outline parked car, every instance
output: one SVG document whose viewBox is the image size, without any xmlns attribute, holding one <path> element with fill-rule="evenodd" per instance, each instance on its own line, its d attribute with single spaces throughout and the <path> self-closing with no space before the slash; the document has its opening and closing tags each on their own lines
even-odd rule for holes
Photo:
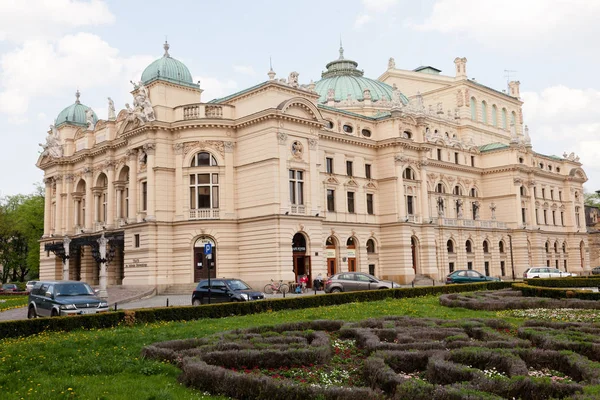
<svg viewBox="0 0 600 400">
<path fill-rule="evenodd" d="M 498 278 L 484 275 L 477 271 L 473 270 L 457 270 L 447 275 L 446 280 L 446 284 L 471 283 L 483 282 L 490 281 L 500 281 L 500 279 Z"/>
<path fill-rule="evenodd" d="M 398 283 L 391 281 L 387 281 L 381 280 L 372 275 L 361 272 L 342 272 L 334 275 L 328 278 L 325 283 L 325 292 L 330 293 L 354 291 L 368 290 L 383 289 L 398 288 L 402 287 Z"/>
<path fill-rule="evenodd" d="M 0 289 L 0 292 L 10 292 L 17 291 L 19 290 L 16 284 L 6 283 L 4 285 L 3 283 Z"/>
<path fill-rule="evenodd" d="M 556 268 L 546 267 L 532 267 L 524 270 L 523 278 L 527 279 L 532 278 L 549 278 L 564 277 L 577 276 L 577 274 L 568 272 L 562 271 Z"/>
<path fill-rule="evenodd" d="M 26 290 L 30 292 L 33 289 L 34 285 L 39 281 L 31 280 L 33 281 L 28 281 L 26 284 Z"/>
<path fill-rule="evenodd" d="M 591 272 L 593 275 L 597 275 L 600 274 L 600 266 L 596 266 L 598 267 L 594 267 L 591 271 Z"/>
<path fill-rule="evenodd" d="M 108 303 L 104 300 L 96 296 L 95 292 L 87 283 L 78 281 L 39 281 L 34 286 L 29 295 L 28 304 L 28 318 L 71 315 L 100 313 L 108 311 Z"/>
<path fill-rule="evenodd" d="M 192 305 L 208 304 L 210 299 L 210 304 L 237 301 L 241 302 L 246 301 L 261 300 L 265 298 L 264 293 L 254 290 L 246 283 L 239 279 L 211 279 L 210 282 L 206 279 L 199 282 L 192 295 Z"/>
</svg>

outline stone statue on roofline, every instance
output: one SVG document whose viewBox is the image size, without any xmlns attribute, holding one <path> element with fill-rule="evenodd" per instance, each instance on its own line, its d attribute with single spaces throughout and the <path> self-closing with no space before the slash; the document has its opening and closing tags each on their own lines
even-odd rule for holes
<svg viewBox="0 0 600 400">
<path fill-rule="evenodd" d="M 114 103 L 110 96 L 109 98 L 108 96 L 108 119 L 109 121 L 113 121 L 116 120 L 116 112 Z"/>
<path fill-rule="evenodd" d="M 85 112 L 86 117 L 87 129 L 93 131 L 95 127 L 94 114 L 93 110 L 90 108 L 88 108 Z"/>
<path fill-rule="evenodd" d="M 390 57 L 388 61 L 388 70 L 390 69 L 394 69 L 396 68 L 395 61 L 393 57 Z"/>
<path fill-rule="evenodd" d="M 46 143 L 44 144 L 40 143 L 39 146 L 43 148 L 41 155 L 42 157 L 47 156 L 54 158 L 59 158 L 63 156 L 63 149 L 60 140 L 59 134 L 57 129 L 55 125 L 51 124 L 50 127 L 50 131 L 46 139 Z"/>
</svg>

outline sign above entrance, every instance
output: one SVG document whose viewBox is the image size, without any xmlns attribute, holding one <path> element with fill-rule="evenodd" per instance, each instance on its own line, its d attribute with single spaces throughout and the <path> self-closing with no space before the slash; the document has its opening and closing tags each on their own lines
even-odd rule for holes
<svg viewBox="0 0 600 400">
<path fill-rule="evenodd" d="M 208 242 L 214 248 L 215 246 L 216 248 L 215 243 L 211 238 L 206 237 L 202 237 L 198 239 L 197 239 L 194 245 L 194 247 L 204 247 Z"/>
<path fill-rule="evenodd" d="M 293 246 L 292 249 L 293 252 L 300 252 L 305 253 L 306 251 L 306 247 L 304 246 Z"/>
</svg>

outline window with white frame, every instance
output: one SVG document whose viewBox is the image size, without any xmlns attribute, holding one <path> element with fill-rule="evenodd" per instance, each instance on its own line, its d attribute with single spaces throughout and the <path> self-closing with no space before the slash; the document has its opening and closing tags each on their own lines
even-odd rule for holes
<svg viewBox="0 0 600 400">
<path fill-rule="evenodd" d="M 190 209 L 219 209 L 219 178 L 217 173 L 199 173 L 197 174 L 190 174 L 189 179 Z"/>
<path fill-rule="evenodd" d="M 303 188 L 304 182 L 303 178 L 304 174 L 303 171 L 289 169 L 289 180 L 290 200 L 291 204 L 298 205 L 303 205 Z"/>
</svg>

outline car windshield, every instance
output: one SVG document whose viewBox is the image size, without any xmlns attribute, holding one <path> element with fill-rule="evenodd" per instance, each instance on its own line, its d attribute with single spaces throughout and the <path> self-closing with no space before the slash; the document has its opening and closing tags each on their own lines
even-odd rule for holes
<svg viewBox="0 0 600 400">
<path fill-rule="evenodd" d="M 70 283 L 68 284 L 59 284 L 55 286 L 55 296 L 78 296 L 93 295 L 94 293 L 90 286 L 84 283 Z"/>
<path fill-rule="evenodd" d="M 229 281 L 229 285 L 232 290 L 245 290 L 252 289 L 246 283 L 240 280 L 231 280 L 233 281 Z"/>
</svg>

